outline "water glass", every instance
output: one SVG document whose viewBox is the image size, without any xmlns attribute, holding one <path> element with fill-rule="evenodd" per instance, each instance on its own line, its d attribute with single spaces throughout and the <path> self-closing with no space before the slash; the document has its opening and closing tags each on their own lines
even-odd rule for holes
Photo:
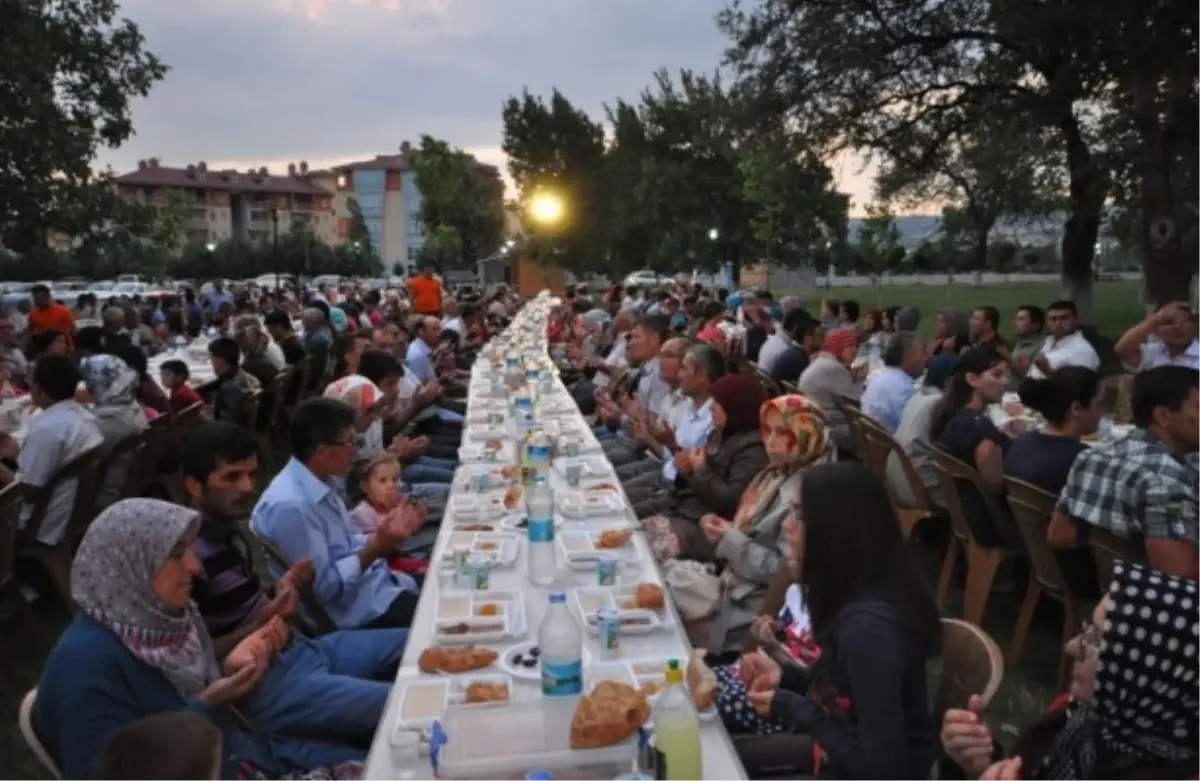
<svg viewBox="0 0 1200 781">
<path fill-rule="evenodd" d="M 582 466 L 578 463 L 573 463 L 566 466 L 565 471 L 566 482 L 569 487 L 576 488 L 580 485 L 582 470 Z"/>
</svg>

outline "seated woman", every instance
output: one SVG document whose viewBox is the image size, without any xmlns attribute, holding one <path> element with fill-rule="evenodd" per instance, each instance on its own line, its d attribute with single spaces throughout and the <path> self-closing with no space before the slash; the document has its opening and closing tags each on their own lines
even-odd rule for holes
<svg viewBox="0 0 1200 781">
<path fill-rule="evenodd" d="M 940 739 L 945 752 L 938 778 L 1037 779 L 1194 779 L 1198 773 L 1200 733 L 1200 688 L 1196 680 L 1198 583 L 1118 560 L 1106 599 L 1101 601 L 1078 635 L 1066 644 L 1066 652 L 1075 660 L 1069 693 L 1055 700 L 1045 717 L 1020 735 L 1009 758 L 1004 759 L 984 719 L 984 702 L 972 695 L 966 709 L 950 709 L 944 715 Z"/>
<path fill-rule="evenodd" d="M 770 463 L 751 483 L 743 495 L 732 522 L 710 512 L 701 518 L 700 527 L 708 542 L 714 546 L 714 557 L 722 569 L 722 602 L 715 616 L 704 623 L 706 636 L 693 636 L 693 642 L 715 653 L 742 649 L 750 628 L 760 613 L 767 590 L 786 563 L 786 548 L 781 534 L 784 521 L 791 512 L 805 470 L 814 465 L 836 461 L 836 450 L 819 407 L 801 395 L 786 395 L 768 401 L 761 407 L 761 434 Z"/>
<path fill-rule="evenodd" d="M 1100 375 L 1093 370 L 1077 366 L 1063 366 L 1041 379 L 1027 378 L 1022 382 L 1019 392 L 1023 404 L 1041 415 L 1046 425 L 1039 431 L 1030 431 L 1018 437 L 1011 443 L 1004 460 L 1004 474 L 1036 485 L 1053 494 L 1061 493 L 1077 455 L 1088 448 L 1080 439 L 1095 433 L 1103 412 L 1103 396 L 1100 392 Z"/>
<path fill-rule="evenodd" d="M 139 382 L 137 397 L 148 419 L 152 419 L 158 415 L 170 412 L 170 400 L 158 382 L 148 374 L 148 363 L 145 353 L 138 348 L 131 345 L 121 345 L 113 348 L 112 352 L 123 360 L 138 374 Z"/>
<path fill-rule="evenodd" d="M 124 728 L 157 713 L 191 710 L 210 719 L 222 731 L 221 778 L 237 778 L 239 762 L 248 762 L 274 779 L 292 771 L 309 771 L 362 760 L 366 753 L 360 749 L 240 730 L 227 707 L 249 694 L 268 669 L 256 662 L 226 676 L 213 654 L 212 642 L 191 599 L 192 578 L 201 568 L 191 548 L 201 521 L 196 511 L 163 502 L 140 500 L 154 509 L 132 513 L 109 507 L 91 523 L 76 554 L 71 573 L 72 596 L 80 611 L 47 658 L 39 684 L 32 725 L 66 778 L 91 778 L 100 750 Z M 345 772 L 342 767 L 320 772 Z"/>
<path fill-rule="evenodd" d="M 135 370 L 116 355 L 100 354 L 84 358 L 79 366 L 83 381 L 93 401 L 92 413 L 103 439 L 101 446 L 102 458 L 106 458 L 118 445 L 129 437 L 139 434 L 149 425 L 146 415 L 138 401 L 138 392 L 141 382 Z M 123 455 L 108 467 L 103 484 L 97 488 L 97 508 L 103 509 L 117 500 L 126 483 L 132 456 L 131 452 Z"/>
<path fill-rule="evenodd" d="M 760 651 L 745 654 L 738 663 L 756 711 L 813 736 L 816 777 L 857 778 L 927 778 L 936 754 L 936 731 L 929 710 L 926 664 L 940 642 L 939 616 L 930 591 L 908 557 L 904 539 L 884 485 L 867 467 L 856 463 L 819 465 L 806 470 L 795 514 L 785 524 L 790 560 L 808 602 L 814 639 L 821 649 L 820 660 L 811 668 L 780 664 Z"/>
<path fill-rule="evenodd" d="M 710 387 L 712 432 L 707 446 L 679 452 L 674 456 L 678 475 L 675 489 L 665 496 L 655 496 L 640 503 L 635 509 L 643 524 L 658 560 L 682 558 L 704 561 L 713 561 L 714 546 L 700 529 L 700 519 L 710 513 L 723 518 L 733 517 L 750 483 L 769 464 L 759 429 L 759 411 L 766 399 L 761 387 L 751 376 L 731 373 L 717 380 Z"/>
</svg>

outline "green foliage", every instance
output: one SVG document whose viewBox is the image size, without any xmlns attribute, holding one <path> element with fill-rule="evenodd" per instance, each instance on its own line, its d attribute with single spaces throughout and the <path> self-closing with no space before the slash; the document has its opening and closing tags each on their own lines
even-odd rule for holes
<svg viewBox="0 0 1200 781">
<path fill-rule="evenodd" d="M 70 3 L 47 0 L 3 0 L 0 11 L 0 135 L 0 243 L 16 252 L 42 254 L 51 234 L 65 234 L 83 242 L 102 230 L 115 211 L 123 208 L 107 174 L 94 173 L 90 164 L 101 147 L 115 148 L 132 136 L 131 99 L 145 96 L 168 70 L 155 56 L 143 50 L 144 40 L 136 24 L 118 18 L 116 0 L 76 0 Z"/>
<path fill-rule="evenodd" d="M 495 168 L 481 164 L 466 152 L 451 146 L 446 142 L 423 134 L 419 148 L 411 152 L 410 161 L 422 198 L 421 218 L 426 230 L 421 259 L 442 266 L 472 268 L 479 259 L 493 255 L 502 244 L 504 227 L 503 184 Z"/>
<path fill-rule="evenodd" d="M 900 244 L 900 234 L 895 222 L 895 216 L 884 205 L 871 204 L 866 207 L 867 216 L 861 223 L 858 236 L 857 247 L 863 263 L 874 275 L 880 275 L 888 270 L 897 271 L 899 263 L 903 261 L 906 254 Z"/>
<path fill-rule="evenodd" d="M 349 197 L 346 204 L 349 215 L 349 222 L 347 238 L 348 243 L 356 244 L 373 248 L 372 238 L 359 204 L 356 198 Z"/>
</svg>

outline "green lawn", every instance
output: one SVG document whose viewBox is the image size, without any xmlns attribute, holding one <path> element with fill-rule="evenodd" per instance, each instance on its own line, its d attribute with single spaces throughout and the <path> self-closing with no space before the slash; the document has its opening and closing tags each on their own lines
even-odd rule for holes
<svg viewBox="0 0 1200 781">
<path fill-rule="evenodd" d="M 970 287 L 965 285 L 835 288 L 829 290 L 779 291 L 777 295 L 798 294 L 807 310 L 817 314 L 821 298 L 856 299 L 861 308 L 909 305 L 917 307 L 922 315 L 919 332 L 928 337 L 935 325 L 937 308 L 952 306 L 968 313 L 978 306 L 993 305 L 1001 312 L 1001 333 L 1011 334 L 1013 316 L 1020 305 L 1031 304 L 1043 307 L 1062 296 L 1059 285 L 1051 283 L 1024 283 L 1000 286 Z M 1140 282 L 1115 281 L 1096 283 L 1094 305 L 1095 324 L 1102 334 L 1114 340 L 1125 330 L 1145 316 L 1140 299 Z"/>
</svg>

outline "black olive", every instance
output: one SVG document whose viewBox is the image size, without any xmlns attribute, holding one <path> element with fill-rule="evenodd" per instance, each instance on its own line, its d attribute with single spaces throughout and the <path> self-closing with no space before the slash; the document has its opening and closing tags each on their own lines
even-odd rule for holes
<svg viewBox="0 0 1200 781">
<path fill-rule="evenodd" d="M 537 646 L 533 646 L 528 653 L 530 657 L 535 659 L 540 656 L 540 650 Z"/>
<path fill-rule="evenodd" d="M 524 667 L 528 668 L 532 668 L 538 665 L 538 660 L 535 658 L 526 658 L 521 663 Z"/>
<path fill-rule="evenodd" d="M 521 654 L 517 653 L 512 657 L 511 662 L 514 665 L 523 664 L 525 658 Z"/>
</svg>

